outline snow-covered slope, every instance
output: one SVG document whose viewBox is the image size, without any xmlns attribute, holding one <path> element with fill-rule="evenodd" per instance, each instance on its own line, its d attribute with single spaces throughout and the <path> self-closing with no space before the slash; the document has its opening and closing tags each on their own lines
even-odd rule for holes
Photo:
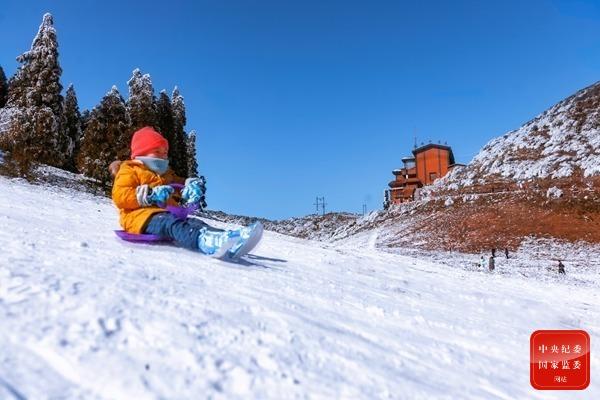
<svg viewBox="0 0 600 400">
<path fill-rule="evenodd" d="M 357 220 L 355 225 L 337 228 L 339 232 L 354 233 L 366 227 L 377 227 L 391 239 L 377 242 L 379 246 L 398 247 L 407 243 L 431 249 L 456 249 L 473 252 L 506 247 L 516 249 L 529 238 L 552 238 L 558 241 L 600 243 L 600 121 L 600 81 L 565 99 L 517 129 L 490 141 L 467 166 L 454 168 L 450 173 L 421 190 L 417 204 L 395 206 L 374 216 L 372 221 Z"/>
<path fill-rule="evenodd" d="M 478 183 L 485 183 L 496 178 L 521 181 L 534 178 L 564 178 L 579 173 L 585 177 L 600 175 L 600 82 L 579 91 L 541 114 L 518 129 L 490 141 L 466 168 L 455 170 L 443 184 L 456 183 L 463 187 Z"/>
<path fill-rule="evenodd" d="M 339 229 L 344 227 L 353 226 L 359 218 L 359 215 L 350 213 L 338 212 L 331 212 L 324 215 L 317 215 L 313 214 L 300 217 L 294 217 L 283 220 L 276 220 L 260 219 L 266 229 L 272 231 L 305 239 L 318 240 L 330 240 L 336 238 L 334 234 Z M 251 217 L 228 214 L 221 211 L 207 211 L 206 217 L 217 220 L 221 222 L 245 225 L 249 224 L 256 219 Z"/>
<path fill-rule="evenodd" d="M 497 262 L 498 274 L 470 270 L 448 259 L 445 263 L 379 252 L 372 248 L 376 231 L 342 244 L 332 245 L 266 232 L 263 245 L 243 264 L 229 264 L 167 245 L 134 245 L 117 240 L 111 230 L 118 228 L 116 212 L 108 199 L 48 186 L 37 186 L 0 177 L 0 399 L 89 398 L 93 399 L 286 398 L 513 399 L 600 398 L 599 354 L 600 318 L 597 272 L 572 272 L 562 279 L 547 271 L 540 272 L 540 280 L 502 273 L 504 264 Z M 536 328 L 585 328 L 592 338 L 592 381 L 585 392 L 538 392 L 529 385 L 529 336 Z"/>
</svg>

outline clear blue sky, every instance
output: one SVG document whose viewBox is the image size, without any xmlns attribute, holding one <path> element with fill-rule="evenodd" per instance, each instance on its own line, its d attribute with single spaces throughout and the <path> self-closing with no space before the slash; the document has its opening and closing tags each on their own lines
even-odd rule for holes
<svg viewBox="0 0 600 400">
<path fill-rule="evenodd" d="M 360 212 L 365 201 L 370 209 L 381 208 L 382 194 L 401 158 L 411 152 L 415 127 L 419 141 L 447 141 L 453 148 L 458 162 L 468 162 L 488 140 L 515 128 L 564 97 L 600 79 L 600 2 L 588 1 L 368 1 L 91 1 L 7 1 L 0 2 L 0 63 L 10 77 L 17 67 L 15 57 L 28 49 L 45 12 L 53 13 L 58 34 L 63 86 L 74 83 L 81 109 L 94 107 L 114 83 L 126 97 L 126 83 L 135 67 L 151 74 L 156 92 L 178 85 L 186 101 L 189 129 L 197 129 L 199 167 L 208 179 L 208 207 L 241 214 L 279 218 L 313 213 L 315 196 L 325 196 L 330 210 Z"/>
</svg>

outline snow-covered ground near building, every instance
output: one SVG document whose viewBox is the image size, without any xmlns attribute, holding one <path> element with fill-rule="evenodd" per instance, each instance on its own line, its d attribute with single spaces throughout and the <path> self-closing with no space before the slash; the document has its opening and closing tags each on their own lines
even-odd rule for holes
<svg viewBox="0 0 600 400">
<path fill-rule="evenodd" d="M 262 244 L 243 264 L 226 263 L 168 245 L 137 245 L 119 241 L 112 231 L 118 229 L 117 214 L 109 199 L 71 189 L 35 185 L 0 177 L 0 399 L 88 398 L 93 399 L 273 398 L 524 399 L 600 399 L 600 307 L 598 270 L 590 267 L 570 271 L 563 278 L 543 269 L 538 276 L 504 273 L 500 262 L 496 273 L 479 272 L 454 260 L 388 253 L 375 249 L 376 229 L 333 244 L 304 240 L 266 231 Z M 532 390 L 529 381 L 529 336 L 537 329 L 584 329 L 591 335 L 592 384 L 583 392 L 549 392 Z M 535 263 L 536 253 L 523 251 L 519 259 Z"/>
</svg>

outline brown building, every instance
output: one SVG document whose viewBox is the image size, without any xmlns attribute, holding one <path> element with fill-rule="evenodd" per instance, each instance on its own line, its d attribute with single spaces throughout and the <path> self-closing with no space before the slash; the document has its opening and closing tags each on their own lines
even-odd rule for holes
<svg viewBox="0 0 600 400">
<path fill-rule="evenodd" d="M 419 188 L 432 183 L 438 178 L 443 177 L 449 170 L 460 164 L 455 164 L 454 156 L 451 147 L 439 144 L 427 144 L 413 150 L 413 157 L 406 157 L 402 158 L 403 168 L 392 171 L 396 178 L 387 185 L 391 188 L 384 191 L 384 208 L 388 207 L 392 204 L 397 204 L 417 199 Z"/>
</svg>

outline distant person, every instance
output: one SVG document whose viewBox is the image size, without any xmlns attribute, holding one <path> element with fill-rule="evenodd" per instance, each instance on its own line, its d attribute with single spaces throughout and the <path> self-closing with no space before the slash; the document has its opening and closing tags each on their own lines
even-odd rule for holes
<svg viewBox="0 0 600 400">
<path fill-rule="evenodd" d="M 487 267 L 487 263 L 483 255 L 482 255 L 480 259 L 479 265 L 480 267 L 485 269 Z"/>
<path fill-rule="evenodd" d="M 492 257 L 495 257 L 496 255 L 496 249 L 494 248 L 492 248 Z"/>
<path fill-rule="evenodd" d="M 505 253 L 506 259 L 509 259 L 509 253 L 508 248 L 505 248 Z"/>
<path fill-rule="evenodd" d="M 495 268 L 495 259 L 492 255 L 490 258 L 489 256 L 488 268 L 489 266 L 489 271 L 493 271 Z"/>
<path fill-rule="evenodd" d="M 558 273 L 561 274 L 566 274 L 565 271 L 565 267 L 561 260 L 558 260 Z"/>
</svg>

